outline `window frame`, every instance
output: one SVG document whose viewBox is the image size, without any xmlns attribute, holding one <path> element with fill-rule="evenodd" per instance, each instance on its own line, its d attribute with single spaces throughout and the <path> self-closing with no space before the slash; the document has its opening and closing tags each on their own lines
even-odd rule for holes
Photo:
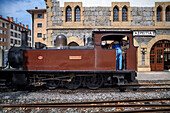
<svg viewBox="0 0 170 113">
<path fill-rule="evenodd" d="M 2 27 L 5 28 L 6 28 L 5 23 L 2 23 Z"/>
<path fill-rule="evenodd" d="M 14 44 L 17 44 L 17 40 L 16 41 L 15 39 Z"/>
<path fill-rule="evenodd" d="M 160 6 L 158 6 L 156 10 L 156 18 L 157 22 L 162 22 L 162 7 Z"/>
<path fill-rule="evenodd" d="M 71 22 L 72 20 L 72 10 L 70 6 L 69 5 L 66 9 L 66 22 Z"/>
<path fill-rule="evenodd" d="M 116 5 L 113 9 L 113 21 L 119 21 L 119 9 Z M 117 11 L 115 14 L 116 9 Z M 115 20 L 116 19 L 118 20 Z"/>
<path fill-rule="evenodd" d="M 81 20 L 81 10 L 79 6 L 78 6 L 76 7 L 75 8 L 75 22 L 80 22 Z M 77 10 L 78 9 L 80 10 Z"/>
<path fill-rule="evenodd" d="M 11 36 L 13 36 L 14 32 L 12 30 L 11 32 Z"/>
<path fill-rule="evenodd" d="M 125 5 L 122 9 L 122 21 L 124 22 L 128 21 L 128 9 Z M 124 9 L 125 9 L 125 10 L 124 11 Z"/>
<path fill-rule="evenodd" d="M 37 37 L 40 38 L 42 38 L 42 33 L 37 33 Z"/>
<path fill-rule="evenodd" d="M 16 25 L 15 28 L 16 32 L 18 29 L 18 27 Z"/>
<path fill-rule="evenodd" d="M 10 28 L 13 29 L 15 27 L 11 24 Z"/>
<path fill-rule="evenodd" d="M 21 36 L 22 35 L 18 34 L 18 38 L 21 38 Z"/>
<path fill-rule="evenodd" d="M 167 6 L 166 9 L 166 21 L 168 21 L 169 23 L 170 19 L 170 6 Z"/>
<path fill-rule="evenodd" d="M 14 41 L 14 39 L 11 39 L 10 42 L 12 45 Z"/>
<path fill-rule="evenodd" d="M 37 28 L 42 28 L 42 23 L 37 23 Z"/>
<path fill-rule="evenodd" d="M 43 18 L 43 14 L 42 13 L 38 13 L 37 16 L 37 18 Z M 41 16 L 40 17 L 40 15 L 41 15 Z"/>
<path fill-rule="evenodd" d="M 15 33 L 15 38 L 17 38 L 17 33 Z"/>
</svg>

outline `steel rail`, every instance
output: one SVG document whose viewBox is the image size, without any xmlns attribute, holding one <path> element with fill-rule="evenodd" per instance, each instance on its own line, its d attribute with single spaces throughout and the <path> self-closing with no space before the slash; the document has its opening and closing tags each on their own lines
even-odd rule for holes
<svg viewBox="0 0 170 113">
<path fill-rule="evenodd" d="M 166 107 L 170 108 L 170 105 L 168 104 L 163 105 L 157 104 L 146 104 L 144 105 L 138 104 L 122 105 L 103 105 L 95 104 L 97 105 L 93 104 L 79 104 L 81 105 L 75 104 L 75 105 L 73 104 L 71 105 L 4 105 L 0 106 L 1 109 L 6 108 L 21 108 L 19 107 L 26 108 L 38 108 L 36 107 L 41 108 L 91 108 L 95 107 L 102 108 L 108 108 L 112 107 L 110 108 L 117 107 L 133 107 L 131 108 L 138 107 Z"/>
<path fill-rule="evenodd" d="M 75 104 L 73 105 L 80 104 L 98 104 L 113 103 L 119 103 L 117 102 L 121 103 L 134 102 L 146 102 L 161 101 L 170 101 L 170 98 L 161 98 L 157 99 L 143 99 L 129 100 L 120 100 L 106 101 L 99 101 L 93 102 L 95 101 L 91 102 L 73 102 L 59 103 L 38 103 L 24 104 L 21 105 L 36 105 L 34 106 L 38 105 L 36 106 L 41 105 L 68 105 Z M 22 104 L 16 104 L 18 105 L 12 105 L 14 106 L 18 106 Z M 0 104 L 0 106 L 3 106 L 2 104 Z M 8 106 L 9 105 L 5 105 L 4 106 Z"/>
<path fill-rule="evenodd" d="M 135 113 L 148 112 L 158 112 L 162 111 L 163 112 L 170 111 L 170 109 L 168 108 L 166 109 L 154 109 L 140 110 L 132 110 L 128 111 L 130 110 L 126 111 L 117 111 L 119 112 L 115 111 L 111 113 Z M 108 111 L 108 113 L 109 113 L 109 112 Z"/>
<path fill-rule="evenodd" d="M 133 103 L 124 105 L 120 104 L 120 103 L 124 103 L 122 104 L 133 102 L 143 102 L 158 101 L 169 101 L 170 99 L 170 98 L 161 98 L 159 99 L 146 99 L 130 100 L 121 100 L 109 101 L 105 101 L 89 102 L 75 102 L 69 103 L 71 102 L 67 103 L 45 103 L 29 104 L 25 104 L 9 105 L 0 105 L 0 108 L 13 107 L 79 107 L 77 108 L 86 107 L 170 107 L 170 104 L 131 104 Z M 112 103 L 119 103 L 118 105 L 111 105 L 109 104 L 114 104 Z"/>
<path fill-rule="evenodd" d="M 111 103 L 115 103 L 122 102 L 120 103 L 127 102 L 144 102 L 148 101 L 146 102 L 151 101 L 161 101 L 168 100 L 166 101 L 170 100 L 170 98 L 160 98 L 158 99 L 143 99 L 129 100 L 119 100 L 107 101 L 103 101 L 89 102 L 74 102 L 60 103 L 45 103 L 31 104 L 25 104 L 28 105 L 48 105 L 46 104 L 51 105 L 60 105 L 75 104 L 96 104 Z"/>
</svg>

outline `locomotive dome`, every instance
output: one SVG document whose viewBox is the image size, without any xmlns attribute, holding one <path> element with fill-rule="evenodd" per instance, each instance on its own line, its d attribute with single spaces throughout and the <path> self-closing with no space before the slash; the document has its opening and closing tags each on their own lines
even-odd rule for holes
<svg viewBox="0 0 170 113">
<path fill-rule="evenodd" d="M 66 46 L 67 44 L 67 39 L 65 35 L 61 34 L 60 34 L 58 35 L 57 36 L 55 42 L 55 46 L 57 47 L 62 46 Z"/>
</svg>

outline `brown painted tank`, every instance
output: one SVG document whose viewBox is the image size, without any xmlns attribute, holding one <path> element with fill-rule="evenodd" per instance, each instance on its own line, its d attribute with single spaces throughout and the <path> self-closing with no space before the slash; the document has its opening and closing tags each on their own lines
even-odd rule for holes
<svg viewBox="0 0 170 113">
<path fill-rule="evenodd" d="M 56 49 L 48 50 L 50 49 L 44 50 L 25 50 L 24 53 L 24 70 L 74 70 L 116 70 L 116 50 L 114 49 L 102 49 L 101 44 L 101 38 L 108 35 L 112 37 L 115 36 L 128 36 L 129 38 L 130 47 L 127 49 L 126 56 L 126 70 L 136 70 L 137 66 L 137 58 L 136 54 L 137 48 L 133 46 L 133 41 L 132 32 L 122 32 L 124 33 L 116 32 L 94 32 L 95 44 L 95 46 L 90 48 L 80 47 L 75 49 L 70 48 L 64 49 Z M 56 37 L 57 46 L 62 46 L 66 43 L 65 38 L 67 38 L 63 35 L 60 35 Z M 61 44 L 58 43 L 60 42 Z"/>
</svg>

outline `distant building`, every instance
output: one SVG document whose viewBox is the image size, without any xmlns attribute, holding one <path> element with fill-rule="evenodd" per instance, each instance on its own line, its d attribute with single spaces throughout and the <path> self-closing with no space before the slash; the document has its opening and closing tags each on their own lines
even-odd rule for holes
<svg viewBox="0 0 170 113">
<path fill-rule="evenodd" d="M 36 42 L 40 42 L 46 44 L 47 44 L 46 41 L 47 43 L 46 32 L 46 17 L 47 19 L 46 14 L 46 9 L 38 9 L 36 6 L 36 8 L 31 10 L 27 10 L 27 12 L 29 12 L 32 16 L 32 35 L 33 33 L 32 37 L 33 41 L 33 46 L 35 43 Z"/>
<path fill-rule="evenodd" d="M 9 49 L 9 45 L 8 47 L 9 43 L 8 39 L 9 37 L 9 31 L 10 33 L 9 28 L 9 22 L 5 19 L 1 17 L 3 16 L 0 16 L 0 49 Z"/>
<path fill-rule="evenodd" d="M 28 31 L 28 46 L 30 46 L 31 48 L 32 43 L 31 34 L 31 30 L 28 29 L 28 25 L 25 27 L 24 23 L 23 25 L 20 23 L 18 24 L 14 22 L 13 17 L 9 18 L 8 16 L 6 19 L 1 16 L 0 17 L 0 45 L 1 49 L 3 49 L 8 50 L 10 47 L 15 46 L 17 47 L 21 45 L 21 31 Z"/>
</svg>

